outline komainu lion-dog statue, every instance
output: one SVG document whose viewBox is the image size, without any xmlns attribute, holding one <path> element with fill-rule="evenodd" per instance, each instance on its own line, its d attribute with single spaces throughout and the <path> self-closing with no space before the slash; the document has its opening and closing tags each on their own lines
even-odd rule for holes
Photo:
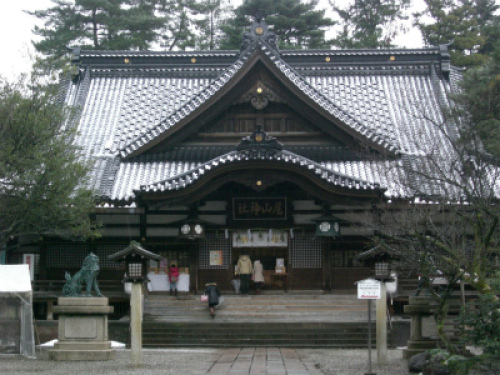
<svg viewBox="0 0 500 375">
<path fill-rule="evenodd" d="M 91 252 L 85 259 L 82 267 L 72 278 L 69 272 L 65 272 L 66 283 L 63 288 L 63 295 L 67 297 L 76 297 L 83 296 L 88 297 L 92 296 L 91 291 L 93 288 L 95 291 L 97 296 L 103 297 L 99 289 L 97 278 L 100 269 L 99 262 L 99 258 Z M 83 284 L 86 284 L 86 293 L 82 296 Z"/>
</svg>

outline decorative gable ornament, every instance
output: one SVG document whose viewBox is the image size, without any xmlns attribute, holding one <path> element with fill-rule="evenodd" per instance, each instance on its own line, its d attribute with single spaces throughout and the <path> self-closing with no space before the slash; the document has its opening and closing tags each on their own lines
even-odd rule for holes
<svg viewBox="0 0 500 375">
<path fill-rule="evenodd" d="M 263 40 L 271 47 L 277 50 L 276 39 L 276 34 L 272 31 L 270 31 L 267 24 L 263 19 L 263 14 L 259 11 L 257 11 L 254 17 L 255 20 L 251 26 L 250 31 L 244 34 L 242 44 L 240 48 L 242 52 L 246 50 L 251 44 L 259 40 Z"/>
<path fill-rule="evenodd" d="M 275 137 L 268 136 L 266 132 L 262 130 L 260 125 L 257 125 L 257 129 L 249 136 L 242 138 L 242 140 L 236 147 L 236 151 L 255 151 L 259 155 L 266 153 L 274 153 L 283 150 L 283 144 L 277 141 Z"/>
<path fill-rule="evenodd" d="M 254 108 L 259 110 L 263 109 L 267 106 L 269 102 L 280 103 L 286 103 L 269 88 L 260 81 L 250 89 L 242 96 L 238 102 L 238 104 L 251 102 L 250 103 Z"/>
</svg>

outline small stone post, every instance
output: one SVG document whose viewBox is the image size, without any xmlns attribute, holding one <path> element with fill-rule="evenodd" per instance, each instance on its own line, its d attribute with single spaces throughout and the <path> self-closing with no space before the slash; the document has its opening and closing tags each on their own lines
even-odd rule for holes
<svg viewBox="0 0 500 375">
<path fill-rule="evenodd" d="M 132 282 L 131 299 L 131 320 L 130 324 L 131 328 L 131 366 L 142 366 L 142 282 Z"/>
<path fill-rule="evenodd" d="M 377 358 L 378 364 L 387 364 L 387 310 L 386 289 L 386 285 L 384 281 L 380 281 L 380 299 L 376 299 L 376 338 Z"/>
</svg>

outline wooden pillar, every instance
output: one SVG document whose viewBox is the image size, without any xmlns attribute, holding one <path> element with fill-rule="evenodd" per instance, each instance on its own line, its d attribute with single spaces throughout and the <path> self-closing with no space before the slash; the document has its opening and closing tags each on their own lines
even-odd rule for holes
<svg viewBox="0 0 500 375">
<path fill-rule="evenodd" d="M 47 260 L 46 262 L 47 256 L 46 251 L 46 247 L 43 243 L 42 245 L 41 243 L 40 248 L 39 270 L 39 272 L 38 276 L 40 280 L 46 280 L 47 276 L 47 268 L 46 270 L 47 264 Z"/>
<path fill-rule="evenodd" d="M 331 239 L 327 237 L 323 243 L 322 250 L 322 257 L 323 279 L 323 289 L 327 291 L 331 291 L 331 284 L 332 286 L 331 277 Z"/>
<path fill-rule="evenodd" d="M 189 252 L 190 256 L 189 259 L 190 259 L 189 263 L 190 285 L 190 289 L 194 291 L 196 294 L 198 291 L 198 268 L 199 250 L 199 246 L 195 249 L 191 249 L 194 250 Z"/>
<path fill-rule="evenodd" d="M 139 230 L 140 234 L 140 238 L 142 243 L 146 241 L 147 229 L 147 222 L 146 218 L 148 210 L 146 209 L 148 208 L 143 208 L 145 209 L 141 211 L 139 216 L 140 218 L 140 226 Z"/>
<path fill-rule="evenodd" d="M 54 319 L 53 312 L 53 301 L 47 301 L 46 307 L 47 309 L 46 319 L 48 320 L 52 320 Z"/>
</svg>

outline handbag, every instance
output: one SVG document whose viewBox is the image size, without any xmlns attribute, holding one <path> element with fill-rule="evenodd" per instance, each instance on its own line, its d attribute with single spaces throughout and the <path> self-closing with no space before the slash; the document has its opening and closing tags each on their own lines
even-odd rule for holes
<svg viewBox="0 0 500 375">
<path fill-rule="evenodd" d="M 251 280 L 254 281 L 255 280 L 255 276 L 253 273 L 251 276 Z"/>
<path fill-rule="evenodd" d="M 204 294 L 202 295 L 201 296 L 201 301 L 204 302 L 208 302 L 208 296 Z"/>
<path fill-rule="evenodd" d="M 240 280 L 238 279 L 233 279 L 231 282 L 234 289 L 238 294 L 240 291 Z"/>
</svg>

